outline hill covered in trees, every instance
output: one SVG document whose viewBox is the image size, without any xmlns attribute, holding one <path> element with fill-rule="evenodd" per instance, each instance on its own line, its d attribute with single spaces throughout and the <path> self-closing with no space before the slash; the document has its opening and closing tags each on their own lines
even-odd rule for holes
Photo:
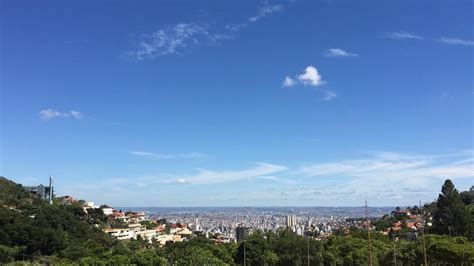
<svg viewBox="0 0 474 266">
<path fill-rule="evenodd" d="M 169 243 L 164 246 L 141 240 L 118 241 L 103 233 L 99 228 L 107 220 L 102 213 L 86 213 L 79 204 L 64 205 L 57 202 L 51 205 L 35 199 L 19 185 L 1 177 L 0 185 L 0 263 L 7 264 L 21 261 L 29 263 L 46 264 L 113 265 L 244 265 L 244 257 L 247 265 L 309 265 L 358 265 L 368 265 L 369 255 L 367 231 L 355 228 L 347 232 L 342 232 L 322 241 L 297 235 L 291 231 L 265 232 L 257 231 L 240 243 L 217 244 L 214 240 L 196 236 L 187 241 L 179 243 Z M 425 213 L 433 216 L 433 224 L 425 238 L 425 246 L 420 236 L 413 240 L 395 239 L 376 231 L 371 232 L 372 265 L 424 265 L 424 245 L 429 264 L 458 265 L 472 265 L 474 261 L 474 245 L 472 236 L 473 214 L 472 196 L 457 191 L 451 181 L 447 180 L 437 201 L 422 208 Z"/>
<path fill-rule="evenodd" d="M 0 176 L 0 206 L 7 207 L 12 207 L 16 208 L 31 204 L 35 200 L 30 193 L 24 189 L 21 185 L 9 180 L 2 176 Z"/>
</svg>

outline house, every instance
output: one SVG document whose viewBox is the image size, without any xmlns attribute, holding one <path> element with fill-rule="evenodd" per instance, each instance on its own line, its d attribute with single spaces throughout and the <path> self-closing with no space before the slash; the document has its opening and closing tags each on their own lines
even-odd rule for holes
<svg viewBox="0 0 474 266">
<path fill-rule="evenodd" d="M 133 231 L 128 228 L 108 228 L 104 230 L 104 232 L 115 238 L 116 238 L 119 240 L 131 239 L 134 238 L 135 235 Z"/>
<path fill-rule="evenodd" d="M 61 204 L 67 205 L 71 205 L 72 203 L 77 202 L 72 196 L 67 195 L 57 198 Z"/>
<path fill-rule="evenodd" d="M 106 205 L 102 206 L 101 205 L 102 212 L 103 210 L 104 215 L 108 216 L 113 215 L 114 209 Z"/>
</svg>

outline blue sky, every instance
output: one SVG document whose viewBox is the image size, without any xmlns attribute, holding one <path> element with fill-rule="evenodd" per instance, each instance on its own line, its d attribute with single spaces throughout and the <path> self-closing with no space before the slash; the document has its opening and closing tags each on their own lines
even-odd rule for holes
<svg viewBox="0 0 474 266">
<path fill-rule="evenodd" d="M 473 109 L 473 7 L 470 1 L 141 1 L 139 5 L 131 1 L 8 1 L 2 1 L 1 16 L 1 174 L 23 184 L 45 183 L 49 175 L 55 176 L 57 193 L 119 206 L 361 206 L 366 198 L 370 205 L 411 205 L 436 198 L 444 178 L 451 178 L 461 191 L 474 184 Z"/>
</svg>

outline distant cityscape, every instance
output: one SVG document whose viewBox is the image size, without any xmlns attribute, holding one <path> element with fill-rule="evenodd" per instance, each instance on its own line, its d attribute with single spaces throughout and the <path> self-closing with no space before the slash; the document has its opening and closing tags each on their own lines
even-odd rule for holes
<svg viewBox="0 0 474 266">
<path fill-rule="evenodd" d="M 75 198 L 69 195 L 59 196 L 55 195 L 53 179 L 49 177 L 49 185 L 23 186 L 1 177 L 4 189 L 0 191 L 2 210 L 8 221 L 15 221 L 16 217 L 23 214 L 25 222 L 13 222 L 12 227 L 0 228 L 10 235 L 16 235 L 18 230 L 31 230 L 22 223 L 29 223 L 38 227 L 39 232 L 48 226 L 61 226 L 76 234 L 79 227 L 87 232 L 82 242 L 85 248 L 95 248 L 89 244 L 91 237 L 98 237 L 98 241 L 105 241 L 119 248 L 124 248 L 137 253 L 132 257 L 113 257 L 111 264 L 121 260 L 124 265 L 132 261 L 137 265 L 153 265 L 149 262 L 159 258 L 161 265 L 221 265 L 198 260 L 205 259 L 197 254 L 173 255 L 184 247 L 191 249 L 206 247 L 224 252 L 227 264 L 238 265 L 249 260 L 254 261 L 253 265 L 267 265 L 266 260 L 281 261 L 281 265 L 290 265 L 284 261 L 286 256 L 297 254 L 289 261 L 297 261 L 304 257 L 308 264 L 316 259 L 316 266 L 322 261 L 331 261 L 342 253 L 333 254 L 332 245 L 353 249 L 357 247 L 361 262 L 352 265 L 369 265 L 375 255 L 382 265 L 400 260 L 405 263 L 415 259 L 427 266 L 429 261 L 436 262 L 474 261 L 474 248 L 465 255 L 464 250 L 471 247 L 472 235 L 471 213 L 474 200 L 474 186 L 459 193 L 450 179 L 445 180 L 438 201 L 403 207 L 369 207 L 366 201 L 363 207 L 181 207 L 177 208 L 163 207 L 113 207 L 105 203 L 99 203 Z M 9 255 L 0 261 L 31 260 L 39 259 L 36 255 L 20 253 L 14 249 L 0 245 Z M 464 251 L 452 257 L 438 256 L 439 248 L 447 248 L 450 255 L 455 249 Z M 261 248 L 271 244 L 275 256 L 261 258 Z M 42 236 L 31 240 L 18 237 L 15 241 L 33 246 Z M 95 264 L 90 259 L 80 255 L 85 265 Z M 372 253 L 372 248 L 379 249 L 384 246 L 386 256 L 378 251 Z M 403 257 L 411 250 L 419 250 L 408 258 Z M 454 212 L 452 222 L 441 224 Z M 67 257 L 69 263 L 79 256 L 72 254 Z M 210 253 L 206 256 L 220 257 L 220 253 Z M 143 257 L 141 251 L 157 258 Z M 317 257 L 327 253 L 330 257 Z M 50 247 L 40 242 L 41 247 Z M 51 236 L 60 236 L 59 229 L 57 234 Z M 177 262 L 183 259 L 189 262 Z"/>
<path fill-rule="evenodd" d="M 151 242 L 154 240 L 160 242 L 163 246 L 167 241 L 180 242 L 194 235 L 202 235 L 222 243 L 230 243 L 239 242 L 256 230 L 276 232 L 281 229 L 289 229 L 301 236 L 309 236 L 322 240 L 326 239 L 337 230 L 348 230 L 352 228 L 363 228 L 367 226 L 366 219 L 362 219 L 365 215 L 366 207 L 181 207 L 177 208 L 165 207 L 112 207 L 106 204 L 99 205 L 89 201 L 78 201 L 71 196 L 67 195 L 55 198 L 63 204 L 80 203 L 86 213 L 95 210 L 101 210 L 110 220 L 110 226 L 102 230 L 120 240 L 141 238 Z M 41 199 L 51 202 L 54 188 L 51 177 L 48 185 L 26 186 L 25 188 Z M 394 207 L 367 207 L 369 218 L 373 220 L 393 213 Z M 415 225 L 419 218 L 415 215 L 412 219 Z"/>
</svg>

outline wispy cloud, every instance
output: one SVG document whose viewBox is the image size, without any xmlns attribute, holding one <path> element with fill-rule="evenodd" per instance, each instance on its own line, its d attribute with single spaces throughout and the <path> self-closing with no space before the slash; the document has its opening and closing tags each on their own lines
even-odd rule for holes
<svg viewBox="0 0 474 266">
<path fill-rule="evenodd" d="M 229 182 L 252 178 L 267 178 L 267 176 L 273 174 L 287 170 L 286 166 L 272 164 L 266 163 L 256 163 L 255 167 L 243 170 L 231 171 L 214 171 L 203 169 L 198 169 L 199 173 L 195 175 L 185 176 L 178 178 L 178 183 L 206 184 L 210 184 Z"/>
<path fill-rule="evenodd" d="M 329 57 L 358 57 L 358 54 L 346 51 L 342 49 L 336 48 L 330 48 L 324 52 L 324 56 Z"/>
<path fill-rule="evenodd" d="M 217 43 L 218 41 L 231 38 L 231 36 L 214 31 L 208 24 L 184 23 L 178 23 L 180 24 L 171 25 L 143 37 L 138 45 L 138 49 L 127 53 L 137 60 L 152 59 L 161 56 L 176 54 L 181 54 L 184 49 L 194 45 L 202 45 L 200 44 L 211 45 Z"/>
<path fill-rule="evenodd" d="M 265 17 L 281 11 L 283 8 L 283 6 L 281 5 L 267 5 L 261 8 L 260 9 L 257 15 L 249 18 L 250 23 L 251 22 L 255 22 Z"/>
<path fill-rule="evenodd" d="M 323 99 L 325 101 L 330 101 L 336 98 L 337 97 L 339 96 L 335 93 L 331 91 L 327 90 L 326 92 L 325 90 L 325 95 Z"/>
<path fill-rule="evenodd" d="M 465 40 L 458 38 L 442 38 L 438 40 L 440 41 L 439 42 L 446 44 L 454 45 L 467 46 L 474 46 L 474 41 L 469 40 Z"/>
<path fill-rule="evenodd" d="M 384 37 L 401 40 L 406 39 L 412 39 L 419 40 L 423 39 L 423 37 L 410 32 L 402 31 L 399 31 L 395 32 L 388 32 L 384 34 Z"/>
<path fill-rule="evenodd" d="M 354 178 L 359 181 L 373 183 L 384 183 L 389 182 L 418 185 L 424 183 L 427 179 L 436 178 L 470 178 L 474 177 L 474 165 L 472 161 L 473 155 L 471 152 L 466 152 L 441 156 L 437 155 L 413 155 L 397 153 L 373 153 L 369 158 L 323 163 L 312 164 L 301 167 L 297 172 L 306 176 L 321 177 L 340 176 Z"/>
<path fill-rule="evenodd" d="M 264 18 L 280 11 L 283 9 L 283 5 L 266 5 L 259 10 L 257 15 L 249 18 L 245 23 L 230 24 L 219 27 L 214 25 L 214 23 L 180 23 L 166 26 L 150 34 L 144 35 L 141 37 L 135 50 L 127 52 L 126 55 L 138 61 L 147 60 L 151 60 L 161 56 L 174 55 L 182 54 L 188 48 L 193 46 L 206 45 L 210 46 L 218 44 L 223 40 L 233 39 L 235 33 Z"/>
<path fill-rule="evenodd" d="M 412 204 L 419 199 L 430 200 L 436 196 L 444 179 L 452 179 L 457 183 L 466 183 L 474 177 L 474 154 L 470 151 L 447 154 L 421 155 L 390 152 L 373 152 L 362 158 L 357 159 L 308 164 L 301 167 L 291 174 L 296 177 L 306 176 L 305 185 L 299 192 L 291 192 L 292 196 L 300 200 L 305 199 L 332 202 L 341 200 L 339 192 L 347 190 L 348 194 L 344 196 L 345 202 L 350 205 L 350 202 L 362 202 L 365 198 L 377 205 L 385 204 Z M 324 183 L 324 191 L 319 191 L 315 188 Z"/>
<path fill-rule="evenodd" d="M 223 183 L 232 182 L 242 180 L 248 180 L 255 179 L 268 180 L 273 182 L 277 180 L 282 181 L 272 175 L 286 171 L 288 169 L 286 166 L 260 162 L 258 163 L 254 163 L 254 166 L 249 168 L 238 170 L 219 170 L 197 169 L 197 173 L 191 174 L 170 174 L 162 173 L 158 175 L 148 175 L 139 177 L 127 178 L 115 178 L 100 180 L 94 183 L 83 184 L 83 188 L 92 188 L 100 190 L 104 187 L 109 187 L 111 183 L 118 187 L 128 187 L 132 186 L 138 188 L 148 188 L 155 187 L 158 185 L 165 185 L 190 184 L 201 185 Z M 143 153 L 147 155 L 149 153 Z"/>
<path fill-rule="evenodd" d="M 47 121 L 55 118 L 66 117 L 71 117 L 75 119 L 80 119 L 84 116 L 83 115 L 81 112 L 72 110 L 68 112 L 63 112 L 55 110 L 51 108 L 47 108 L 49 109 L 44 109 L 39 112 L 39 116 L 41 120 Z"/>
<path fill-rule="evenodd" d="M 161 195 L 160 205 L 190 206 L 203 205 L 230 205 L 239 204 L 258 205 L 263 204 L 271 206 L 314 205 L 348 206 L 361 205 L 366 198 L 371 205 L 386 206 L 414 204 L 421 200 L 431 201 L 437 194 L 445 178 L 451 178 L 456 185 L 461 184 L 465 188 L 474 177 L 474 152 L 470 150 L 451 153 L 426 155 L 390 152 L 370 152 L 365 156 L 355 159 L 313 163 L 290 169 L 284 165 L 265 163 L 256 163 L 250 166 L 236 169 L 219 170 L 199 169 L 186 173 L 162 173 L 136 177 L 101 179 L 92 182 L 70 185 L 69 189 L 61 189 L 69 193 L 79 190 L 88 199 L 101 200 L 105 203 L 132 205 L 150 206 L 158 204 L 149 195 Z M 212 195 L 208 195 L 209 186 L 220 184 L 219 189 L 214 189 Z M 241 198 L 242 192 L 246 195 L 245 199 Z M 150 154 L 145 151 L 139 154 Z"/>
<path fill-rule="evenodd" d="M 406 39 L 411 39 L 422 40 L 435 41 L 441 43 L 450 45 L 465 46 L 474 46 L 474 41 L 470 40 L 467 40 L 456 37 L 452 37 L 432 38 L 425 38 L 421 36 L 411 33 L 403 31 L 398 31 L 400 32 L 389 32 L 384 34 L 383 36 L 389 38 L 401 40 Z"/>
<path fill-rule="evenodd" d="M 157 159 L 196 159 L 203 158 L 207 156 L 206 154 L 196 152 L 192 152 L 177 154 L 163 154 L 151 152 L 143 151 L 129 151 L 129 153 L 134 155 L 139 156 Z"/>
</svg>

